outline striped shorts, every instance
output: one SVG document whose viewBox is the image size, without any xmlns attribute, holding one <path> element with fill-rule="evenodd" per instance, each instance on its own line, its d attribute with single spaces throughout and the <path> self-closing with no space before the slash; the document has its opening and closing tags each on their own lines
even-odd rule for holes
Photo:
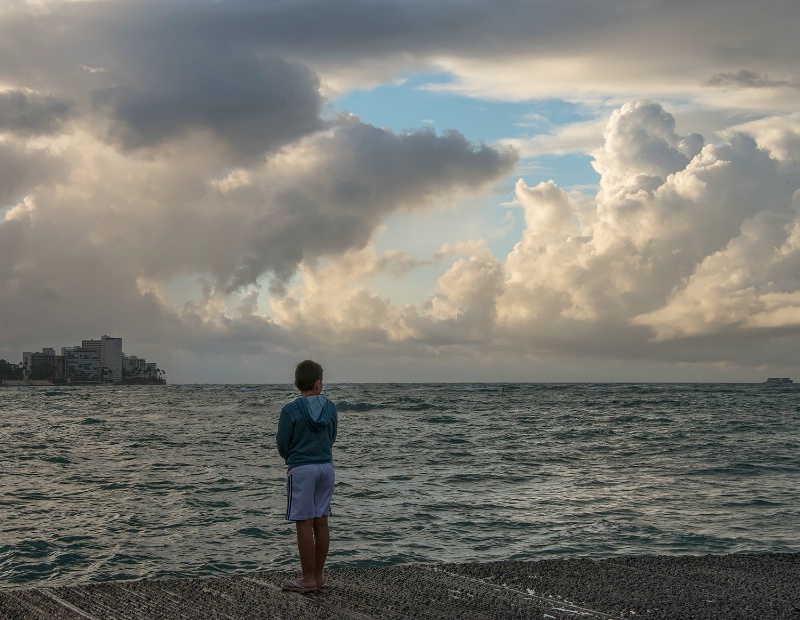
<svg viewBox="0 0 800 620">
<path fill-rule="evenodd" d="M 334 489 L 335 474 L 332 462 L 323 464 L 314 464 L 302 465 L 291 468 L 287 473 L 286 487 L 287 495 L 287 501 L 286 520 L 297 521 L 331 515 L 331 501 Z"/>
</svg>

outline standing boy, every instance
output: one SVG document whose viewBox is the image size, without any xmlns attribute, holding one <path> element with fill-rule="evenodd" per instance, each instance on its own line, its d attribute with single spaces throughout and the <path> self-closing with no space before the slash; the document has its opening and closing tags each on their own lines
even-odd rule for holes
<svg viewBox="0 0 800 620">
<path fill-rule="evenodd" d="M 295 372 L 295 385 L 302 395 L 282 408 L 276 436 L 278 452 L 289 468 L 287 474 L 287 505 L 286 520 L 295 521 L 302 576 L 296 580 L 283 583 L 282 590 L 307 593 L 324 586 L 323 569 L 329 546 L 328 518 L 334 487 L 334 469 L 332 461 L 332 447 L 337 435 L 338 419 L 335 405 L 322 394 L 323 368 L 313 360 L 305 360 L 297 365 Z"/>
</svg>

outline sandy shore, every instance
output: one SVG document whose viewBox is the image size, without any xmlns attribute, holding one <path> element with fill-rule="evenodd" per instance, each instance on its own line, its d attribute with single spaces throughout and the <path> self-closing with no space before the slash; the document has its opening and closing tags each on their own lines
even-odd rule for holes
<svg viewBox="0 0 800 620">
<path fill-rule="evenodd" d="M 0 590 L 0 619 L 163 619 L 199 618 L 262 619 L 457 619 L 606 619 L 611 618 L 680 620 L 703 619 L 740 620 L 800 620 L 800 553 L 782 554 L 743 554 L 719 556 L 657 556 L 623 557 L 600 560 L 583 559 L 396 566 L 392 567 L 333 569 L 327 572 L 328 588 L 305 594 L 281 592 L 280 583 L 297 575 L 276 572 L 233 575 L 219 578 L 102 583 L 50 588 Z"/>
</svg>

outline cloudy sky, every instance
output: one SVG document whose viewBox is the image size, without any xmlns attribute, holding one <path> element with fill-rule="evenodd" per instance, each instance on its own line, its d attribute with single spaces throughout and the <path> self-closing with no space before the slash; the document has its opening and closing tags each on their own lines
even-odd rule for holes
<svg viewBox="0 0 800 620">
<path fill-rule="evenodd" d="M 157 362 L 171 382 L 291 382 L 294 363 L 309 356 L 324 364 L 328 381 L 761 381 L 772 375 L 800 377 L 800 10 L 796 0 L 682 2 L 673 0 L 2 0 L 0 18 L 0 358 L 21 362 L 22 352 L 67 346 L 105 334 L 123 338 L 123 350 Z"/>
</svg>

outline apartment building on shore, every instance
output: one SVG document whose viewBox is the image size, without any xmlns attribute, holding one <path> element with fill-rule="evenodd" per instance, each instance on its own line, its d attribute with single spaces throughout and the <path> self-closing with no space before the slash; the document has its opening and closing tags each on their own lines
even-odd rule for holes
<svg viewBox="0 0 800 620">
<path fill-rule="evenodd" d="M 81 345 L 62 347 L 61 354 L 57 355 L 54 348 L 43 348 L 41 352 L 24 352 L 21 365 L 26 379 L 37 381 L 49 381 L 53 383 L 82 384 L 161 383 L 165 383 L 164 371 L 158 368 L 156 364 L 134 355 L 129 356 L 123 353 L 122 339 L 104 335 L 99 339 L 82 340 Z"/>
</svg>

